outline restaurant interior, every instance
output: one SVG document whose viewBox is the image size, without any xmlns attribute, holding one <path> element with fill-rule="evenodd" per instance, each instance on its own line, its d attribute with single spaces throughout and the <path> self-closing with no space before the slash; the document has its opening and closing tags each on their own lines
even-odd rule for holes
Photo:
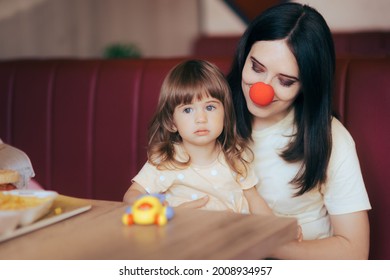
<svg viewBox="0 0 390 280">
<path fill-rule="evenodd" d="M 215 63 L 225 75 L 229 72 L 238 41 L 250 21 L 268 7 L 287 1 L 189 0 L 84 0 L 0 0 L 0 138 L 4 143 L 24 152 L 31 161 L 35 175 L 23 189 L 45 193 L 51 201 L 23 223 L 13 219 L 13 228 L 0 234 L 0 259 L 264 259 L 276 247 L 295 239 L 296 220 L 292 218 L 264 217 L 234 213 L 210 213 L 188 209 L 175 209 L 175 216 L 164 226 L 124 226 L 122 220 L 127 210 L 122 200 L 134 177 L 146 162 L 147 129 L 155 109 L 163 80 L 170 69 L 186 58 L 202 58 Z M 367 8 L 371 0 L 330 1 L 312 0 L 295 2 L 308 3 L 322 13 L 332 32 L 336 53 L 336 66 L 333 107 L 336 116 L 351 134 L 355 142 L 363 177 L 372 208 L 368 213 L 370 222 L 370 260 L 389 260 L 390 210 L 390 125 L 390 22 L 387 15 L 390 8 L 390 2 L 386 0 L 377 1 L 375 7 Z M 6 166 L 5 160 L 0 157 L 0 169 Z M 1 223 L 12 217 L 1 216 Z M 207 236 L 201 243 L 199 236 Z"/>
</svg>

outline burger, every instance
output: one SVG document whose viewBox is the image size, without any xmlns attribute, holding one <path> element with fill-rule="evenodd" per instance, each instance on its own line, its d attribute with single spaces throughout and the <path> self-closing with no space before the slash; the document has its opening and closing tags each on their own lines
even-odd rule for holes
<svg viewBox="0 0 390 280">
<path fill-rule="evenodd" d="M 15 184 L 19 181 L 20 177 L 18 172 L 13 170 L 1 169 L 0 172 L 0 191 L 4 191 L 16 189 L 16 185 Z"/>
</svg>

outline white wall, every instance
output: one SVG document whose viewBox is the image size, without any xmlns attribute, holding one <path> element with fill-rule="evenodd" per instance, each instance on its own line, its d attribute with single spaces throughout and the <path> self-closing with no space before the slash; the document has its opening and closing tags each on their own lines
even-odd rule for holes
<svg viewBox="0 0 390 280">
<path fill-rule="evenodd" d="M 246 24 L 221 0 L 200 0 L 201 2 L 200 18 L 201 24 L 201 33 L 205 35 L 233 35 L 242 34 L 246 28 Z"/>
<path fill-rule="evenodd" d="M 199 33 L 199 4 L 197 0 L 60 0 L 0 0 L 0 59 L 22 57 L 101 57 L 105 47 L 112 43 L 134 43 L 139 47 L 145 57 L 160 56 L 183 56 L 189 54 L 194 41 Z"/>
<path fill-rule="evenodd" d="M 0 59 L 20 57 L 97 57 L 101 56 L 105 47 L 111 43 L 135 43 L 141 50 L 145 57 L 156 57 L 185 56 L 191 54 L 193 42 L 200 34 L 213 35 L 241 35 L 246 27 L 245 23 L 237 16 L 220 0 L 0 0 Z M 380 30 L 390 30 L 390 0 L 306 0 L 295 2 L 307 3 L 319 10 L 324 16 L 333 31 Z"/>
</svg>

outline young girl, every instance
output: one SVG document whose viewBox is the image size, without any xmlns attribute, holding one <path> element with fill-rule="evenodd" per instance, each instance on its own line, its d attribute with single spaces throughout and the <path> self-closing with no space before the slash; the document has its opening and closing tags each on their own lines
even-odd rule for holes
<svg viewBox="0 0 390 280">
<path fill-rule="evenodd" d="M 229 210 L 242 213 L 272 213 L 254 188 L 258 181 L 250 165 L 253 157 L 252 153 L 243 139 L 237 136 L 235 116 L 229 87 L 221 71 L 214 65 L 208 62 L 199 60 L 190 60 L 179 64 L 170 71 L 163 83 L 156 112 L 149 129 L 148 161 L 137 175 L 132 179 L 133 183 L 124 196 L 124 201 L 131 204 L 142 194 L 149 193 L 165 193 L 169 205 L 175 206 L 207 196 L 209 199 L 202 209 L 217 210 Z"/>
</svg>

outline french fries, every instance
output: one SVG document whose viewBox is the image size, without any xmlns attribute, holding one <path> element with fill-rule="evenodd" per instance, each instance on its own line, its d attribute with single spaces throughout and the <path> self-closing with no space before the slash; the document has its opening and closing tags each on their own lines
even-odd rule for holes
<svg viewBox="0 0 390 280">
<path fill-rule="evenodd" d="M 0 210 L 22 210 L 28 208 L 37 206 L 49 199 L 47 198 L 41 198 L 25 196 L 19 196 L 15 195 L 7 194 L 0 192 Z"/>
</svg>

